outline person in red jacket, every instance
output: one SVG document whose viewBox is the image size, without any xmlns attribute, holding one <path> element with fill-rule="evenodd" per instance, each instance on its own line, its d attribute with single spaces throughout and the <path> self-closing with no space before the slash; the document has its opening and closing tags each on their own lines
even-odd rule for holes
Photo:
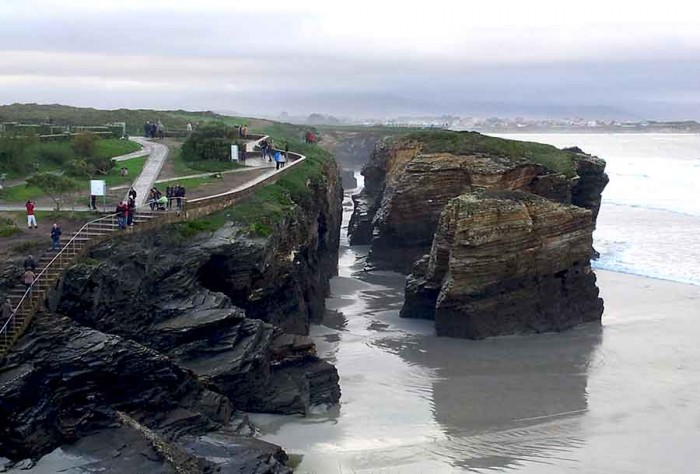
<svg viewBox="0 0 700 474">
<path fill-rule="evenodd" d="M 32 228 L 32 226 L 37 229 L 37 223 L 35 215 L 35 202 L 30 200 L 28 200 L 25 206 L 26 208 L 27 216 L 28 228 Z"/>
</svg>

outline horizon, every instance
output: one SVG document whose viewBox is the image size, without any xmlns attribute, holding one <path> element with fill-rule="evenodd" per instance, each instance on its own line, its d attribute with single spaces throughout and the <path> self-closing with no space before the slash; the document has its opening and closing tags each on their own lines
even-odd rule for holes
<svg viewBox="0 0 700 474">
<path fill-rule="evenodd" d="M 315 113 L 353 119 L 406 116 L 523 117 L 535 119 L 578 118 L 629 120 L 698 120 L 700 116 L 700 31 L 688 3 L 672 0 L 662 5 L 641 5 L 626 1 L 612 4 L 598 0 L 581 5 L 564 5 L 548 0 L 519 4 L 502 0 L 480 5 L 455 5 L 439 0 L 428 7 L 415 1 L 394 5 L 363 0 L 338 5 L 311 0 L 290 4 L 274 0 L 262 0 L 249 5 L 233 5 L 219 1 L 184 2 L 155 0 L 146 4 L 133 1 L 105 2 L 31 0 L 4 5 L 7 27 L 0 31 L 0 77 L 4 103 L 67 104 L 75 107 L 231 111 L 248 116 L 305 116 Z"/>
</svg>

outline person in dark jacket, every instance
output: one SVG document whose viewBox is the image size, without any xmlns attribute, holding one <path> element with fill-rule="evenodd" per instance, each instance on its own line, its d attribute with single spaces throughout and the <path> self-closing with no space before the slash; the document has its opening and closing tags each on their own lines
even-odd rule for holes
<svg viewBox="0 0 700 474">
<path fill-rule="evenodd" d="M 11 317 L 14 311 L 9 298 L 6 298 L 4 302 L 0 311 L 2 316 L 2 321 L 0 321 L 3 324 Z"/>
<path fill-rule="evenodd" d="M 128 193 L 128 198 L 135 200 L 136 200 L 137 194 L 137 193 L 133 187 L 131 187 Z"/>
<path fill-rule="evenodd" d="M 134 221 L 135 207 L 136 209 L 135 199 L 130 197 L 127 204 L 127 226 L 133 226 L 134 224 L 133 219 Z"/>
<path fill-rule="evenodd" d="M 36 263 L 32 255 L 30 255 L 25 259 L 24 264 L 24 269 L 27 270 L 35 271 L 36 269 Z"/>
<path fill-rule="evenodd" d="M 52 245 L 51 250 L 59 250 L 60 248 L 60 237 L 62 233 L 60 228 L 57 223 L 54 223 L 51 230 L 51 235 Z"/>
</svg>

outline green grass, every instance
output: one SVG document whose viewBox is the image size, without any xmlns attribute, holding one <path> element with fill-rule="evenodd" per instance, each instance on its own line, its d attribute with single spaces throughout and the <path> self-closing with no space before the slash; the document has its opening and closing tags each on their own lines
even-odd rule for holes
<svg viewBox="0 0 700 474">
<path fill-rule="evenodd" d="M 184 176 L 209 172 L 213 172 L 211 173 L 243 168 L 246 166 L 235 162 L 209 161 L 185 161 L 182 151 L 179 150 L 171 155 L 171 159 L 174 172 L 179 176 Z"/>
<path fill-rule="evenodd" d="M 572 177 L 576 175 L 573 153 L 563 151 L 550 145 L 491 137 L 474 132 L 442 131 L 426 131 L 416 132 L 406 135 L 405 139 L 418 141 L 423 145 L 422 150 L 426 153 L 449 153 L 458 155 L 475 154 L 488 154 L 518 160 L 525 160 L 539 164 L 568 177 Z"/>
<path fill-rule="evenodd" d="M 102 139 L 95 143 L 96 147 L 95 152 L 96 156 L 110 158 L 128 154 L 142 149 L 142 147 L 138 144 L 129 140 L 111 139 Z"/>
<path fill-rule="evenodd" d="M 104 179 L 109 187 L 131 184 L 141 172 L 148 157 L 142 157 L 123 161 L 118 163 L 104 176 L 95 176 L 94 179 Z M 38 187 L 23 184 L 6 188 L 0 192 L 0 198 L 6 202 L 25 202 L 30 199 L 34 200 L 45 195 Z M 89 194 L 89 184 L 90 178 L 86 177 L 74 178 L 80 183 L 79 194 L 84 195 Z M 120 176 L 120 167 L 125 167 L 129 170 L 128 175 L 124 177 Z"/>
<path fill-rule="evenodd" d="M 104 179 L 109 187 L 127 184 L 131 184 L 141 172 L 148 158 L 146 155 L 145 157 L 136 158 L 118 162 L 115 165 L 106 176 L 95 176 L 94 179 Z M 120 168 L 125 167 L 128 169 L 128 175 L 124 177 L 120 176 Z M 89 179 L 80 181 L 84 181 L 89 186 Z"/>
</svg>

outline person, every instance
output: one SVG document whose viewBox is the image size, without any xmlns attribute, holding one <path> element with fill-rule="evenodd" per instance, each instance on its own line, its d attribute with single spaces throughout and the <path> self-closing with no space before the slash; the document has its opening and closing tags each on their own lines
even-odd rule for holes
<svg viewBox="0 0 700 474">
<path fill-rule="evenodd" d="M 36 267 L 36 263 L 33 256 L 29 255 L 25 260 L 24 263 L 24 269 L 26 270 L 30 270 L 35 271 Z"/>
<path fill-rule="evenodd" d="M 34 272 L 31 270 L 26 270 L 22 276 L 22 280 L 25 285 L 27 289 L 31 287 L 36 277 Z"/>
<path fill-rule="evenodd" d="M 289 146 L 288 142 L 285 142 L 284 151 L 284 157 L 288 159 L 289 150 Z"/>
<path fill-rule="evenodd" d="M 182 209 L 182 201 L 185 196 L 185 188 L 181 186 L 178 184 L 175 189 L 175 195 L 177 199 L 177 205 L 178 209 Z"/>
<path fill-rule="evenodd" d="M 28 200 L 26 204 L 25 204 L 27 215 L 28 228 L 37 228 L 37 223 L 35 215 L 35 207 L 36 205 L 34 201 Z"/>
<path fill-rule="evenodd" d="M 279 162 L 280 168 L 283 168 L 285 165 L 287 160 L 286 155 L 286 153 L 280 156 Z"/>
<path fill-rule="evenodd" d="M 144 125 L 144 136 L 148 139 L 150 135 L 151 125 L 150 121 L 146 121 Z"/>
<path fill-rule="evenodd" d="M 268 150 L 268 161 L 271 162 L 273 161 L 274 151 L 274 140 L 271 138 L 268 143 L 267 152 Z"/>
<path fill-rule="evenodd" d="M 266 157 L 268 144 L 267 140 L 263 140 L 260 144 L 261 151 L 262 155 L 262 160 L 264 161 Z"/>
<path fill-rule="evenodd" d="M 192 124 L 188 122 L 186 126 L 186 130 L 188 135 L 192 133 L 193 130 L 192 125 Z"/>
<path fill-rule="evenodd" d="M 134 217 L 136 205 L 135 203 L 135 199 L 131 197 L 129 197 L 127 207 L 127 226 L 133 226 L 134 224 Z"/>
<path fill-rule="evenodd" d="M 116 208 L 117 219 L 118 227 L 122 230 L 126 228 L 126 218 L 128 210 L 127 204 L 122 200 Z"/>
<path fill-rule="evenodd" d="M 172 206 L 173 192 L 174 187 L 167 186 L 166 188 L 165 195 L 168 201 L 167 203 L 167 207 L 169 210 Z"/>
<path fill-rule="evenodd" d="M 245 164 L 247 157 L 247 151 L 244 145 L 240 150 L 240 158 L 239 158 L 241 163 Z"/>
<path fill-rule="evenodd" d="M 156 188 L 152 188 L 149 192 L 149 197 L 148 201 L 150 209 L 153 210 L 155 209 L 157 200 L 157 197 L 155 189 Z"/>
<path fill-rule="evenodd" d="M 129 191 L 128 192 L 128 197 L 129 199 L 133 199 L 135 202 L 137 195 L 137 193 L 133 187 L 130 187 Z"/>
<path fill-rule="evenodd" d="M 242 136 L 243 138 L 247 138 L 248 134 L 248 124 L 245 124 L 242 129 Z"/>
<path fill-rule="evenodd" d="M 159 196 L 156 201 L 157 209 L 162 211 L 166 211 L 167 201 L 168 201 L 166 196 L 162 195 Z"/>
<path fill-rule="evenodd" d="M 96 202 L 97 196 L 95 195 L 91 195 L 90 198 L 90 207 L 92 210 L 96 210 L 97 209 Z"/>
<path fill-rule="evenodd" d="M 162 140 L 164 136 L 164 127 L 162 123 L 159 118 L 156 127 L 156 131 L 158 136 L 159 137 L 157 138 Z"/>
<path fill-rule="evenodd" d="M 52 228 L 51 231 L 51 235 L 52 245 L 51 250 L 59 250 L 60 248 L 60 237 L 62 233 L 60 228 L 57 223 L 54 223 Z"/>
<path fill-rule="evenodd" d="M 276 170 L 279 170 L 281 162 L 280 164 L 281 155 L 279 151 L 276 151 L 274 154 L 274 160 L 276 164 Z"/>
<path fill-rule="evenodd" d="M 12 315 L 14 311 L 12 307 L 11 302 L 9 298 L 6 298 L 4 302 L 0 311 L 1 311 L 2 319 L 1 323 L 3 324 L 8 320 L 9 320 Z"/>
</svg>

